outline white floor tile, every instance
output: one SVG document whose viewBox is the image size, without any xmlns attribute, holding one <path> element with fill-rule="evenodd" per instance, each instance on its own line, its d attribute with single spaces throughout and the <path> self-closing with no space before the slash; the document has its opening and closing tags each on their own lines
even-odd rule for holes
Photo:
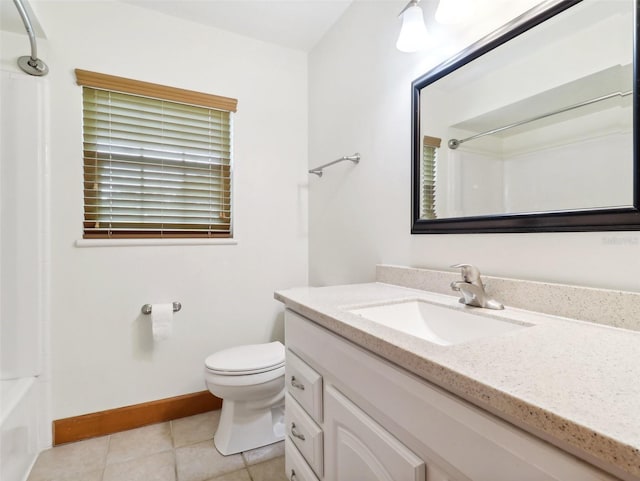
<svg viewBox="0 0 640 481">
<path fill-rule="evenodd" d="M 175 449 L 177 467 L 178 481 L 203 481 L 244 468 L 244 462 L 240 454 L 225 456 L 221 455 L 215 448 L 212 440 L 196 444 Z"/>
<path fill-rule="evenodd" d="M 285 469 L 284 457 L 280 457 L 259 464 L 253 465 L 248 467 L 251 477 L 253 481 L 288 481 L 286 476 Z"/>
<path fill-rule="evenodd" d="M 212 439 L 216 431 L 220 415 L 220 410 L 218 410 L 170 421 L 174 443 L 174 447 L 181 447 Z"/>
<path fill-rule="evenodd" d="M 71 476 L 78 474 L 83 474 L 94 479 L 96 472 L 102 473 L 106 460 L 109 437 L 105 436 L 59 446 L 43 451 L 39 456 L 29 476 L 27 481 L 58 481 L 75 479 Z"/>
<path fill-rule="evenodd" d="M 171 450 L 173 447 L 169 423 L 167 422 L 143 427 L 118 433 L 111 435 L 111 439 L 107 456 L 107 465 L 111 464 L 118 463 L 160 452 Z"/>
<path fill-rule="evenodd" d="M 281 442 L 271 444 L 266 446 L 247 451 L 242 453 L 247 465 L 257 464 L 274 458 L 284 456 L 284 441 L 279 441 Z"/>
<path fill-rule="evenodd" d="M 175 457 L 173 451 L 167 451 L 148 456 L 134 459 L 121 463 L 111 464 L 106 467 L 102 481 L 176 481 L 175 466 Z"/>
<path fill-rule="evenodd" d="M 230 456 L 222 456 L 215 448 L 212 440 L 219 418 L 218 411 L 149 426 L 102 437 L 60 446 L 41 452 L 27 481 L 286 481 L 284 470 L 284 446 L 282 442 Z"/>
</svg>

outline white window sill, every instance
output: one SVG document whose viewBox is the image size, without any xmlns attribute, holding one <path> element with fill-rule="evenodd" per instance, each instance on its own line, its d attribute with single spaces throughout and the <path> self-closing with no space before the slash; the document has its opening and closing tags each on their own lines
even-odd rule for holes
<svg viewBox="0 0 640 481">
<path fill-rule="evenodd" d="M 188 239 L 176 238 L 174 239 L 78 239 L 75 243 L 75 247 L 121 247 L 144 246 L 187 246 L 210 245 L 238 245 L 237 239 L 209 239 L 205 238 L 199 239 Z"/>
</svg>

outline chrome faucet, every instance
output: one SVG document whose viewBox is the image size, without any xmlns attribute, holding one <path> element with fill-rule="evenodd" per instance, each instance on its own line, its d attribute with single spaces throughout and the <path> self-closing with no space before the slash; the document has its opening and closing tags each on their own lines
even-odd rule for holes
<svg viewBox="0 0 640 481">
<path fill-rule="evenodd" d="M 457 264 L 450 266 L 454 268 L 461 268 L 462 280 L 451 282 L 451 289 L 462 294 L 458 302 L 471 306 L 493 309 L 504 309 L 504 305 L 496 300 L 489 297 L 485 291 L 480 272 L 475 266 L 468 264 Z"/>
</svg>

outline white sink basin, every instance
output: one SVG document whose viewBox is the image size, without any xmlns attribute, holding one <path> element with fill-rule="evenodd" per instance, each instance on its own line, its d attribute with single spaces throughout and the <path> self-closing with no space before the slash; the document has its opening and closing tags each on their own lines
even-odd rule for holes
<svg viewBox="0 0 640 481">
<path fill-rule="evenodd" d="M 377 306 L 347 309 L 352 313 L 399 331 L 415 336 L 440 345 L 453 345 L 476 339 L 497 335 L 530 326 L 526 324 L 501 320 L 471 312 L 471 308 L 465 309 L 440 306 L 426 301 L 412 300 Z"/>
</svg>

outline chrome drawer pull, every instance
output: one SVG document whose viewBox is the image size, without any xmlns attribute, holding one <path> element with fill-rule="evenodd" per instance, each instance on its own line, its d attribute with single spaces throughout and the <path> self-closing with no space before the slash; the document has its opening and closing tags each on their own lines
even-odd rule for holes
<svg viewBox="0 0 640 481">
<path fill-rule="evenodd" d="M 292 435 L 293 436 L 303 441 L 305 441 L 305 437 L 304 435 L 299 433 L 296 429 L 296 427 L 295 423 L 292 422 L 291 425 L 291 429 L 290 431 Z"/>
<path fill-rule="evenodd" d="M 301 390 L 305 390 L 305 385 L 296 380 L 295 376 L 292 376 L 290 381 L 292 386 L 296 388 Z"/>
<path fill-rule="evenodd" d="M 294 469 L 291 470 L 290 481 L 297 481 L 297 477 L 295 473 Z"/>
</svg>

